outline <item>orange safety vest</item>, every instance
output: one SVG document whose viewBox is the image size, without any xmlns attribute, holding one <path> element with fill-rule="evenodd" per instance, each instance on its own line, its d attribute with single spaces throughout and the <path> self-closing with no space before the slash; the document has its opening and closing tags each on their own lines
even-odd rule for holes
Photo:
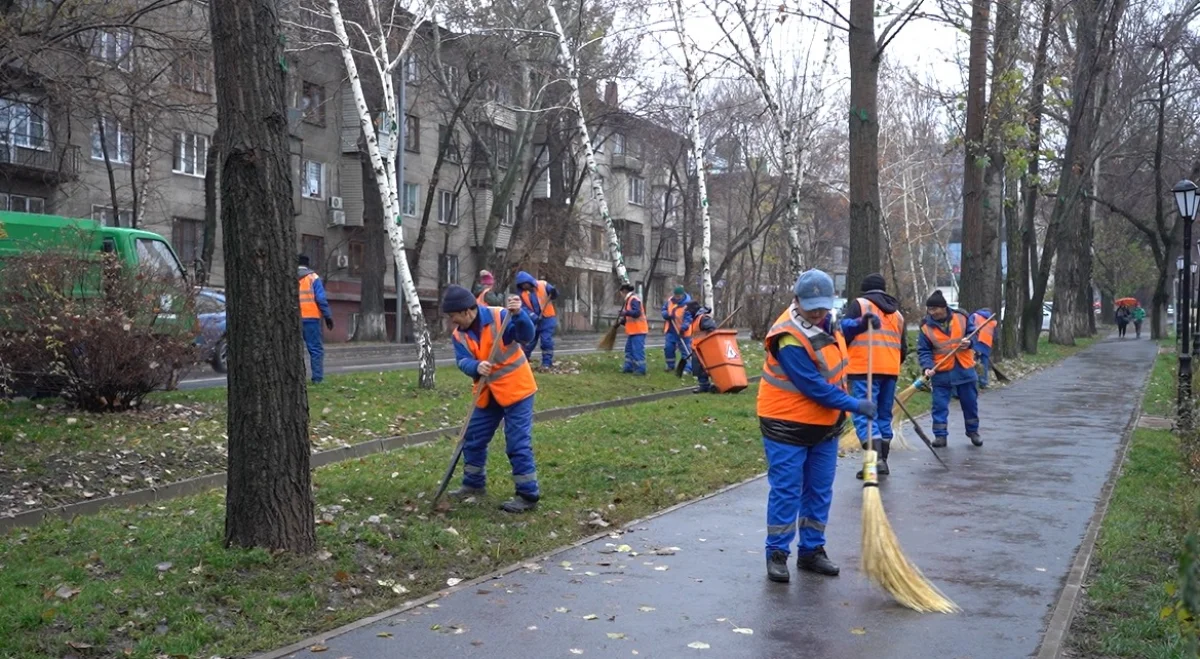
<svg viewBox="0 0 1200 659">
<path fill-rule="evenodd" d="M 701 323 L 704 318 L 708 317 L 708 313 L 701 312 L 694 316 L 690 331 L 696 341 L 697 341 L 707 335 L 708 333 L 701 330 Z"/>
<path fill-rule="evenodd" d="M 849 375 L 864 375 L 868 373 L 868 355 L 872 356 L 871 365 L 874 374 L 896 376 L 900 374 L 901 363 L 900 359 L 901 343 L 905 328 L 903 316 L 898 312 L 884 314 L 876 305 L 866 298 L 857 299 L 862 314 L 873 313 L 881 319 L 881 329 L 869 332 L 864 332 L 848 344 L 849 366 Z"/>
<path fill-rule="evenodd" d="M 640 307 L 642 307 L 641 316 L 637 318 L 625 317 L 624 327 L 626 335 L 644 335 L 648 333 L 649 325 L 646 315 L 646 309 L 643 302 Z M 631 312 L 633 301 L 636 300 L 641 304 L 641 298 L 631 292 L 626 297 L 623 308 L 625 312 Z"/>
<path fill-rule="evenodd" d="M 493 361 L 492 349 L 497 341 L 502 341 L 500 329 L 502 323 L 501 314 L 504 310 L 498 307 L 479 306 L 480 338 L 477 342 L 468 333 L 456 328 L 454 332 L 454 339 L 467 347 L 472 356 L 479 360 L 492 361 L 494 369 L 486 379 L 486 386 L 483 378 L 476 382 L 474 392 L 478 394 L 481 386 L 487 388 L 479 398 L 478 407 L 486 407 L 489 403 L 489 396 L 494 396 L 499 405 L 507 407 L 523 400 L 537 391 L 536 381 L 520 344 L 515 341 L 507 346 L 501 345 Z"/>
<path fill-rule="evenodd" d="M 480 292 L 476 298 L 477 303 L 480 307 L 487 306 L 486 297 L 492 290 L 492 286 L 485 286 Z"/>
<path fill-rule="evenodd" d="M 818 327 L 805 325 L 793 316 L 794 307 L 789 307 L 776 321 L 765 338 L 766 357 L 757 399 L 757 415 L 760 417 L 819 426 L 833 426 L 839 421 L 842 411 L 825 407 L 806 397 L 787 376 L 770 348 L 776 338 L 786 334 L 793 336 L 801 343 L 828 383 L 846 392 L 846 372 L 849 361 L 843 336 L 837 330 L 832 336 Z"/>
<path fill-rule="evenodd" d="M 668 299 L 667 303 L 669 315 L 672 319 L 664 323 L 664 334 L 669 333 L 673 321 L 677 334 L 683 338 L 691 337 L 693 333 L 694 323 L 685 330 L 682 330 L 683 323 L 686 310 L 686 303 L 676 303 L 672 299 Z"/>
<path fill-rule="evenodd" d="M 551 318 L 556 317 L 556 311 L 553 302 L 550 300 L 547 288 L 548 284 L 545 280 L 538 280 L 535 289 L 542 318 Z M 532 312 L 533 308 L 532 299 L 530 295 L 531 291 L 521 291 L 520 295 L 526 308 Z"/>
<path fill-rule="evenodd" d="M 319 278 L 316 273 L 310 273 L 299 279 L 299 296 L 300 310 L 302 319 L 321 319 L 321 314 L 320 309 L 316 301 L 313 289 L 313 282 Z"/>
<path fill-rule="evenodd" d="M 984 325 L 989 319 L 976 312 L 972 314 L 972 320 L 975 326 L 979 330 L 976 336 L 981 343 L 990 349 L 993 345 L 996 326 L 995 322 L 990 323 L 985 326 Z"/>
<path fill-rule="evenodd" d="M 950 312 L 949 335 L 936 331 L 926 323 L 922 325 L 922 331 L 933 346 L 935 367 L 937 372 L 948 372 L 954 369 L 956 362 L 960 366 L 967 369 L 973 369 L 975 365 L 974 351 L 966 349 L 955 350 L 967 335 L 968 320 L 964 313 L 957 312 Z M 939 366 L 940 362 L 950 353 L 955 353 L 955 358 L 947 360 Z M 939 340 L 939 336 L 946 337 Z"/>
</svg>

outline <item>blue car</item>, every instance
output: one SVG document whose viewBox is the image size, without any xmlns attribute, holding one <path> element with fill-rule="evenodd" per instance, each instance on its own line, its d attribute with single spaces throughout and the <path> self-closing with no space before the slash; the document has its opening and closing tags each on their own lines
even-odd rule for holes
<svg viewBox="0 0 1200 659">
<path fill-rule="evenodd" d="M 197 289 L 196 302 L 197 317 L 200 327 L 200 333 L 196 339 L 196 344 L 200 349 L 201 359 L 210 363 L 217 373 L 227 373 L 226 299 L 223 291 L 207 288 Z"/>
</svg>

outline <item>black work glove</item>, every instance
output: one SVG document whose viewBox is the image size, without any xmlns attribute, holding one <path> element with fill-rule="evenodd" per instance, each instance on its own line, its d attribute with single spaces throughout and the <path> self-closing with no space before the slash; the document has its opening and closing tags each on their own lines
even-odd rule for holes
<svg viewBox="0 0 1200 659">
<path fill-rule="evenodd" d="M 867 313 L 862 315 L 862 320 L 870 325 L 871 329 L 877 330 L 881 329 L 881 320 L 875 313 Z"/>
<path fill-rule="evenodd" d="M 865 416 L 871 419 L 875 419 L 877 416 L 878 408 L 876 402 L 863 399 L 858 400 L 858 414 Z"/>
<path fill-rule="evenodd" d="M 325 325 L 328 330 L 332 331 L 334 327 L 334 322 L 331 317 L 327 317 L 323 320 L 325 320 Z"/>
</svg>

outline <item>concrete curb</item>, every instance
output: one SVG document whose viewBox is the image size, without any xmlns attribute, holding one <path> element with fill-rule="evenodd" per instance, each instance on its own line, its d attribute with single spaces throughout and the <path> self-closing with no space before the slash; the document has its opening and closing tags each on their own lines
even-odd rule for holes
<svg viewBox="0 0 1200 659">
<path fill-rule="evenodd" d="M 27 511 L 14 516 L 0 518 L 0 534 L 19 528 L 34 526 L 49 518 L 55 517 L 67 519 L 99 513 L 104 508 L 142 505 L 174 499 L 222 487 L 226 484 L 226 473 L 220 472 L 166 484 L 160 487 L 138 490 L 98 499 Z M 315 453 L 310 456 L 310 467 L 316 468 L 377 453 L 384 453 L 433 441 L 444 435 L 454 438 L 461 430 L 461 426 L 453 426 L 404 435 L 386 437 Z M 658 401 L 692 394 L 691 388 L 681 388 L 630 397 L 541 411 L 534 414 L 534 422 L 559 420 L 601 410 Z M 761 375 L 748 378 L 751 383 L 759 381 Z"/>
<path fill-rule="evenodd" d="M 616 528 L 591 535 L 571 543 L 451 587 L 430 594 L 397 607 L 353 622 L 320 635 L 314 636 L 280 649 L 253 656 L 252 659 L 281 659 L 315 645 L 424 605 L 458 591 L 473 588 L 488 581 L 495 580 L 522 569 L 527 564 L 544 562 L 559 554 L 582 546 L 608 536 L 615 531 L 627 532 L 636 526 L 686 507 L 720 495 L 765 477 L 764 472 L 693 499 L 679 503 L 626 523 Z"/>
<path fill-rule="evenodd" d="M 1050 612 L 1046 630 L 1035 659 L 1060 659 L 1070 628 L 1080 600 L 1084 593 L 1083 583 L 1089 572 L 1090 562 L 1095 550 L 1101 526 L 1106 514 L 1118 479 L 1127 460 L 1132 443 L 1132 436 L 1141 415 L 1141 403 L 1153 369 L 1153 361 L 1138 389 L 1138 404 L 1133 411 L 1123 433 L 1118 455 L 1101 490 L 1100 497 L 1070 569 L 1058 600 Z"/>
</svg>

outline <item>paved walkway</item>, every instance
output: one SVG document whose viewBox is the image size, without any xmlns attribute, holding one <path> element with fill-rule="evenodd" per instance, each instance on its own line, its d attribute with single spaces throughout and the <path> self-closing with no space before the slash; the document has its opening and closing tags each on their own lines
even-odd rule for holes
<svg viewBox="0 0 1200 659">
<path fill-rule="evenodd" d="M 487 582 L 462 588 L 438 600 L 435 608 L 418 607 L 325 640 L 328 651 L 284 656 L 377 658 L 426 657 L 583 657 L 910 658 L 1014 659 L 1035 654 L 1115 459 L 1157 349 L 1152 341 L 1103 341 L 1056 367 L 981 397 L 984 448 L 972 448 L 963 433 L 961 414 L 952 409 L 950 446 L 940 452 L 953 471 L 938 467 L 926 450 L 893 453 L 892 474 L 883 487 L 886 510 L 908 556 L 964 610 L 958 615 L 921 615 L 899 607 L 870 586 L 858 571 L 861 491 L 854 458 L 840 462 L 827 548 L 843 572 L 835 579 L 795 572 L 791 585 L 772 584 L 765 579 L 763 549 L 766 484 L 762 478 L 641 524 L 617 538 L 604 538 L 551 557 L 537 570 L 521 569 Z M 672 555 L 653 555 L 654 548 L 676 547 Z M 640 554 L 614 553 L 619 545 L 628 545 Z"/>
</svg>

